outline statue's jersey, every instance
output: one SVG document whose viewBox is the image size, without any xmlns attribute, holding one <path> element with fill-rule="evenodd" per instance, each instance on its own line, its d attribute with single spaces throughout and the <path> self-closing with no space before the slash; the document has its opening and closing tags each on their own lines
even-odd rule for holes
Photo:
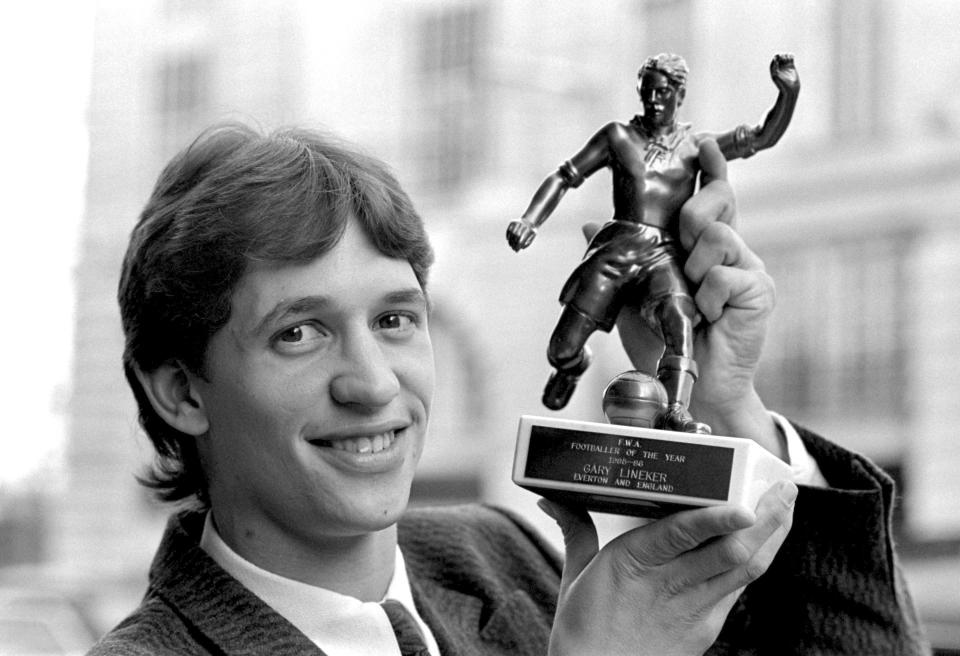
<svg viewBox="0 0 960 656">
<path fill-rule="evenodd" d="M 569 277 L 560 295 L 560 303 L 569 304 L 598 323 L 600 329 L 610 331 L 623 304 L 635 304 L 655 330 L 659 330 L 652 316 L 653 309 L 665 296 L 690 294 L 682 271 L 683 255 L 676 240 L 679 212 L 683 204 L 694 193 L 699 164 L 699 148 L 689 124 L 681 124 L 671 135 L 659 140 L 647 137 L 634 120 L 630 126 L 612 124 L 606 128 L 606 148 L 601 160 L 589 161 L 589 154 L 599 155 L 598 149 L 580 154 L 587 156 L 579 165 L 596 170 L 598 164 L 610 166 L 613 177 L 614 217 L 592 239 L 581 263 Z M 578 166 L 576 156 L 570 163 Z"/>
<path fill-rule="evenodd" d="M 653 139 L 638 128 L 636 118 L 630 125 L 611 130 L 609 137 L 609 165 L 613 178 L 614 220 L 642 223 L 664 229 L 675 234 L 677 229 L 676 222 L 681 205 L 694 194 L 699 164 L 699 147 L 689 124 L 680 124 L 673 133 L 662 139 Z"/>
</svg>

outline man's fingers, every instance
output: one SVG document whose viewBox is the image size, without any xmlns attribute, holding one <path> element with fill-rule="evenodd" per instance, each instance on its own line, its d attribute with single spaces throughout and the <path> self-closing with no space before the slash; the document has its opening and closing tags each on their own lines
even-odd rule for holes
<svg viewBox="0 0 960 656">
<path fill-rule="evenodd" d="M 792 482 L 782 481 L 770 489 L 761 499 L 757 507 L 757 520 L 753 525 L 718 538 L 688 553 L 683 560 L 671 565 L 671 574 L 666 578 L 681 587 L 697 585 L 706 581 L 710 582 L 709 588 L 703 591 L 709 604 L 713 604 L 732 592 L 759 578 L 769 566 L 792 525 L 792 510 L 797 488 Z"/>
<path fill-rule="evenodd" d="M 771 277 L 764 270 L 747 270 L 730 267 L 714 266 L 708 270 L 702 279 L 694 298 L 697 308 L 706 320 L 712 323 L 719 320 L 727 306 L 743 310 L 751 310 L 763 316 L 773 310 L 776 296 L 775 286 Z"/>
<path fill-rule="evenodd" d="M 554 501 L 541 498 L 537 504 L 545 513 L 557 522 L 561 530 L 565 546 L 565 558 L 563 576 L 565 586 L 574 580 L 596 555 L 599 549 L 599 542 L 596 529 L 592 519 L 584 509 L 567 506 Z"/>
<path fill-rule="evenodd" d="M 740 235 L 728 225 L 720 222 L 714 222 L 705 226 L 688 256 L 684 269 L 686 275 L 694 284 L 699 284 L 709 270 L 715 266 L 729 266 L 747 269 L 764 269 L 764 263 L 746 244 Z"/>
<path fill-rule="evenodd" d="M 716 576 L 708 582 L 708 600 L 712 601 L 723 597 L 733 590 L 741 589 L 761 576 L 769 567 L 792 527 L 793 515 L 793 507 L 798 491 L 796 485 L 787 481 L 782 481 L 765 493 L 758 504 L 757 511 L 758 520 L 755 525 L 728 537 L 735 537 L 753 554 L 738 566 L 729 568 Z"/>
<path fill-rule="evenodd" d="M 734 224 L 736 216 L 735 201 L 732 189 L 727 182 L 718 180 L 703 188 L 686 202 L 681 208 L 679 218 L 679 237 L 682 245 L 686 251 L 692 250 L 704 229 L 716 221 L 730 225 Z"/>
<path fill-rule="evenodd" d="M 732 568 L 710 579 L 704 583 L 701 592 L 706 603 L 711 604 L 729 594 L 731 590 L 741 590 L 764 574 L 772 563 L 789 532 L 790 525 L 778 527 L 767 540 L 746 563 L 738 567 Z"/>
<path fill-rule="evenodd" d="M 699 162 L 701 170 L 701 186 L 704 187 L 716 180 L 727 181 L 727 163 L 716 141 L 712 138 L 706 138 L 700 143 L 699 154 Z"/>
<path fill-rule="evenodd" d="M 581 228 L 583 234 L 587 242 L 589 243 L 601 227 L 599 223 L 591 222 L 586 222 Z"/>
<path fill-rule="evenodd" d="M 746 244 L 740 235 L 728 225 L 713 221 L 702 230 L 684 266 L 684 273 L 697 287 L 694 299 L 698 310 L 705 319 L 712 323 L 720 319 L 727 307 L 757 312 L 762 317 L 771 311 L 775 304 L 776 294 L 773 279 L 766 273 L 764 263 Z"/>
<path fill-rule="evenodd" d="M 627 560 L 622 563 L 626 566 L 642 570 L 669 562 L 696 548 L 706 541 L 752 525 L 756 517 L 742 509 L 730 506 L 714 506 L 694 510 L 679 512 L 619 536 L 615 541 L 623 541 L 619 547 Z"/>
<path fill-rule="evenodd" d="M 726 179 L 726 162 L 715 141 L 707 139 L 700 144 L 699 159 L 701 170 L 701 189 L 681 206 L 679 218 L 679 235 L 682 246 L 688 251 L 692 250 L 704 229 L 715 221 L 732 225 L 736 217 L 736 204 L 732 189 Z"/>
</svg>

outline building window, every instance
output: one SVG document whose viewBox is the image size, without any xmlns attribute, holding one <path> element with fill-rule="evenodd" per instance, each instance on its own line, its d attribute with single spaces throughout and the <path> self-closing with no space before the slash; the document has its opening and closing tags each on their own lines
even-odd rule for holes
<svg viewBox="0 0 960 656">
<path fill-rule="evenodd" d="M 906 418 L 905 319 L 905 262 L 911 240 L 908 234 L 877 236 L 866 240 L 834 241 L 803 246 L 766 249 L 763 254 L 768 270 L 776 281 L 779 300 L 759 376 L 766 403 L 800 420 L 818 424 L 826 420 L 855 420 L 858 415 L 897 423 Z"/>
<path fill-rule="evenodd" d="M 891 70 L 884 58 L 888 50 L 884 32 L 884 4 L 870 0 L 846 0 L 832 5 L 833 89 L 832 126 L 837 137 L 854 141 L 875 136 L 882 131 L 884 84 Z"/>
<path fill-rule="evenodd" d="M 456 6 L 439 6 L 431 9 L 419 21 L 415 73 L 417 81 L 415 145 L 413 150 L 418 154 L 420 175 L 425 187 L 439 191 L 455 189 L 467 180 L 477 168 L 484 154 L 485 130 L 485 95 L 481 87 L 483 62 L 482 57 L 485 40 L 485 12 L 478 6 L 464 4 Z"/>
<path fill-rule="evenodd" d="M 203 111 L 208 102 L 207 92 L 210 82 L 206 59 L 198 54 L 175 54 L 162 62 L 158 74 L 158 111 L 160 119 L 160 134 L 163 152 L 168 155 L 181 149 L 200 127 Z"/>
<path fill-rule="evenodd" d="M 50 515 L 49 509 L 44 507 L 44 499 L 40 494 L 32 491 L 22 492 L 9 489 L 3 489 L 4 494 L 0 502 L 0 567 L 42 563 L 46 555 L 44 547 L 47 537 L 45 521 Z"/>
</svg>

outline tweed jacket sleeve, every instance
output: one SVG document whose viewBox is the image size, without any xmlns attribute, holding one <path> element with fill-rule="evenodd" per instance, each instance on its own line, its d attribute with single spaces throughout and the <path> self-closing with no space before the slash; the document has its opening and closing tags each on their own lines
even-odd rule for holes
<svg viewBox="0 0 960 656">
<path fill-rule="evenodd" d="M 895 555 L 891 525 L 894 492 L 892 479 L 866 458 L 848 451 L 803 428 L 796 427 L 809 452 L 814 456 L 831 488 L 800 487 L 792 530 L 768 571 L 747 588 L 732 611 L 716 644 L 708 653 L 712 656 L 731 654 L 771 654 L 905 656 L 929 653 Z"/>
</svg>

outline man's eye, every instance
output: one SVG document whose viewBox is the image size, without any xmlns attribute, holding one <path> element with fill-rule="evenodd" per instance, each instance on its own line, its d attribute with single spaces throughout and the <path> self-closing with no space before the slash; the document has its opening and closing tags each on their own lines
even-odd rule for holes
<svg viewBox="0 0 960 656">
<path fill-rule="evenodd" d="M 407 332 L 413 329 L 416 325 L 416 319 L 411 314 L 395 312 L 383 315 L 375 320 L 375 329 L 401 333 Z"/>
<path fill-rule="evenodd" d="M 311 324 L 299 324 L 283 331 L 276 338 L 278 342 L 288 344 L 300 344 L 316 340 L 322 336 L 319 329 Z"/>
</svg>

